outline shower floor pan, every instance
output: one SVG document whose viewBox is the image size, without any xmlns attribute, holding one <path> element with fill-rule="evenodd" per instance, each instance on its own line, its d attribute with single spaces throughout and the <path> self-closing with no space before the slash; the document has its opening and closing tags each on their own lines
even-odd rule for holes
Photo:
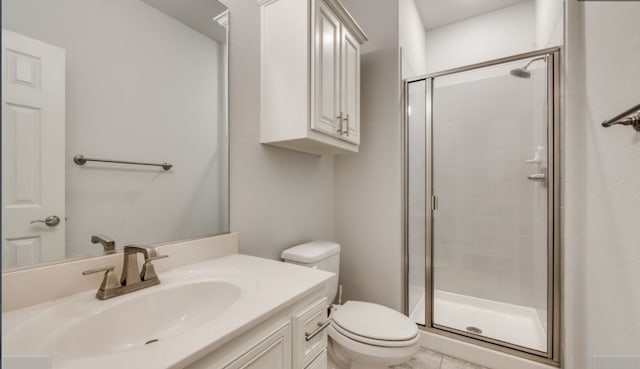
<svg viewBox="0 0 640 369">
<path fill-rule="evenodd" d="M 434 323 L 440 325 L 511 343 L 520 346 L 541 351 L 546 351 L 546 336 L 544 327 L 535 309 L 527 307 L 468 296 L 444 291 L 436 290 L 434 293 L 435 303 Z M 411 314 L 411 318 L 417 323 L 425 325 L 425 301 L 424 294 Z M 477 329 L 483 333 L 478 333 Z"/>
</svg>

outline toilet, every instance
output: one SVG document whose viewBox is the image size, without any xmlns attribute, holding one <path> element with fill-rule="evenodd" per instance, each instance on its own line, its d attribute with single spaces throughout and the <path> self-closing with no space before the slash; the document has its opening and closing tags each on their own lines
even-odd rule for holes
<svg viewBox="0 0 640 369">
<path fill-rule="evenodd" d="M 406 362 L 415 355 L 419 348 L 419 336 L 416 324 L 404 315 L 394 310 L 378 304 L 356 301 L 349 301 L 342 305 L 334 305 L 331 314 L 332 323 L 327 328 L 329 339 L 328 351 L 330 364 L 337 369 L 381 369 Z M 333 301 L 337 295 L 338 284 L 340 253 L 340 245 L 334 242 L 324 241 L 313 241 L 289 248 L 282 252 L 282 258 L 285 262 L 332 272 L 337 275 L 327 284 L 327 296 L 329 301 Z"/>
</svg>

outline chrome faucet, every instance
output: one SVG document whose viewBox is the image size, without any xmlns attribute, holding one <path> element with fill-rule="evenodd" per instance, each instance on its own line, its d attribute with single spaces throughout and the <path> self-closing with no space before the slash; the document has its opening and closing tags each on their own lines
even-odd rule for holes
<svg viewBox="0 0 640 369">
<path fill-rule="evenodd" d="M 95 244 L 99 243 L 102 244 L 105 253 L 112 254 L 110 253 L 115 253 L 116 249 L 115 248 L 115 241 L 108 237 L 104 235 L 100 234 L 96 235 L 92 235 L 91 238 L 91 242 Z"/>
<path fill-rule="evenodd" d="M 124 248 L 124 259 L 122 273 L 120 280 L 117 279 L 114 266 L 110 266 L 93 269 L 85 271 L 81 274 L 86 275 L 102 272 L 105 272 L 102 283 L 96 294 L 96 298 L 103 300 L 119 296 L 145 288 L 159 284 L 160 281 L 155 271 L 152 261 L 168 257 L 168 255 L 157 255 L 157 249 L 144 246 L 132 245 L 126 245 Z M 138 263 L 138 254 L 143 254 L 144 260 L 141 272 Z"/>
</svg>

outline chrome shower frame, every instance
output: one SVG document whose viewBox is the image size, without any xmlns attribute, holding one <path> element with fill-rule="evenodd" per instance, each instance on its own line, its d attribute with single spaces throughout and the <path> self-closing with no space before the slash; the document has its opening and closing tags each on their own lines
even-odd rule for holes
<svg viewBox="0 0 640 369">
<path fill-rule="evenodd" d="M 552 47 L 429 74 L 409 79 L 403 80 L 403 207 L 403 304 L 405 314 L 409 315 L 409 282 L 408 191 L 408 116 L 407 112 L 408 88 L 410 83 L 424 80 L 426 85 L 426 179 L 426 249 L 425 266 L 426 270 L 425 291 L 425 326 L 417 325 L 424 331 L 463 341 L 523 358 L 555 366 L 560 366 L 560 339 L 561 289 L 560 200 L 560 103 L 561 99 L 560 82 L 560 47 Z M 433 320 L 433 270 L 432 266 L 433 254 L 433 130 L 433 83 L 435 78 L 453 74 L 535 57 L 547 57 L 547 118 L 548 164 L 547 233 L 547 348 L 545 352 L 535 350 L 461 330 L 435 324 Z"/>
</svg>

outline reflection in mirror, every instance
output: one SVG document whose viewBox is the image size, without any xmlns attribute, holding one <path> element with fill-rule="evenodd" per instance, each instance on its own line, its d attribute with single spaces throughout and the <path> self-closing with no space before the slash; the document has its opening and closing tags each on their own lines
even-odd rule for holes
<svg viewBox="0 0 640 369">
<path fill-rule="evenodd" d="M 221 25 L 227 8 L 216 0 L 3 0 L 2 5 L 2 265 L 4 270 L 64 259 L 101 254 L 128 244 L 155 244 L 228 232 L 227 48 L 227 30 Z M 78 154 L 93 159 L 172 165 L 167 171 L 160 166 L 88 161 L 82 165 L 73 161 Z"/>
</svg>

